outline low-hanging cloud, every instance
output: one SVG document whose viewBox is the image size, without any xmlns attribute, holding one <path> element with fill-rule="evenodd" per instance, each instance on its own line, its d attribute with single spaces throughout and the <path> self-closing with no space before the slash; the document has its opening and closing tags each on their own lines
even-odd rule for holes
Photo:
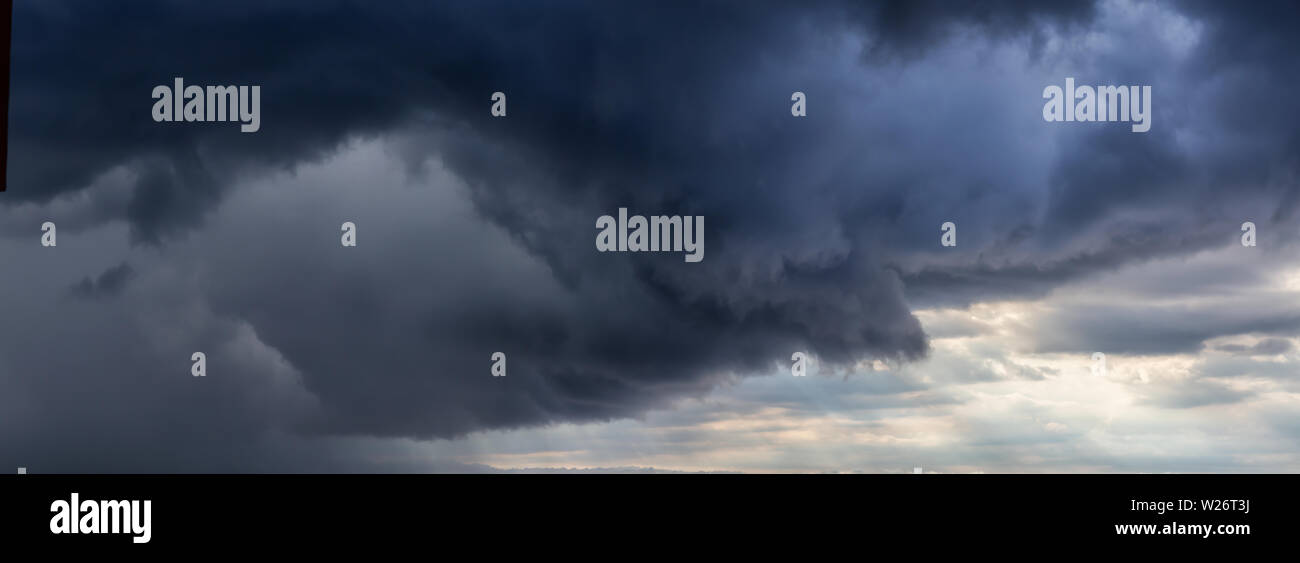
<svg viewBox="0 0 1300 563">
<path fill-rule="evenodd" d="M 1243 217 L 1264 224 L 1263 241 L 1294 221 L 1298 113 L 1285 93 L 1296 63 L 1272 48 L 1293 43 L 1274 7 L 1147 3 L 1073 3 L 999 2 L 964 8 L 929 2 L 813 3 L 795 5 L 546 3 L 396 4 L 293 2 L 264 6 L 193 2 L 117 5 L 42 1 L 15 7 L 9 179 L 4 234 L 15 242 L 49 217 L 33 210 L 68 210 L 58 251 L 74 244 L 111 249 L 111 258 L 41 277 L 65 291 L 41 316 L 48 322 L 148 304 L 147 290 L 172 273 L 190 281 L 175 302 L 209 313 L 191 319 L 120 312 L 154 327 L 102 351 L 101 379 L 124 373 L 187 373 L 188 349 L 228 340 L 260 352 L 213 356 L 214 375 L 235 358 L 259 357 L 256 370 L 297 381 L 275 389 L 296 407 L 283 417 L 247 397 L 230 399 L 253 412 L 245 438 L 269 427 L 307 435 L 447 438 L 487 429 L 619 419 L 706 391 L 728 376 L 759 372 L 803 349 L 834 365 L 876 358 L 905 362 L 926 357 L 930 342 L 912 307 L 1041 296 L 1064 283 L 1136 262 L 1230 244 Z M 1039 118 L 1041 87 L 1086 71 L 1095 81 L 1156 84 L 1154 128 L 1144 135 L 1097 127 L 1062 129 Z M 635 213 L 705 216 L 708 257 L 698 265 L 659 255 L 603 255 L 593 250 L 595 218 L 623 207 Z M 149 118 L 151 88 L 181 75 L 191 84 L 261 84 L 261 131 L 246 135 L 228 124 L 158 123 Z M 155 355 L 126 355 L 133 342 L 157 342 L 154 330 L 191 336 Z M 42 364 L 42 356 L 9 351 L 4 378 L 17 379 Z M 10 321 L 5 330 L 57 338 L 39 349 L 51 355 L 71 336 Z M 11 244 L 18 269 L 45 268 L 40 249 Z M 1092 31 L 1120 46 L 1080 52 L 1070 46 Z M 506 351 L 510 375 L 503 381 L 488 377 L 489 356 Z M 338 224 L 357 222 L 359 247 L 338 248 Z M 938 248 L 940 223 L 959 224 L 958 249 Z M 809 95 L 808 117 L 790 116 L 792 91 Z M 489 95 L 508 94 L 508 117 L 492 118 Z M 1138 33 L 1192 21 L 1186 34 Z M 163 402 L 172 391 L 138 395 L 140 403 Z M 1088 330 L 1097 324 L 1077 315 L 1066 325 Z M 13 423 L 41 420 L 40 412 L 26 411 Z M 121 234 L 131 245 L 92 239 Z M 180 408 L 149 415 L 175 421 Z M 52 387 L 28 391 L 52 401 Z"/>
</svg>

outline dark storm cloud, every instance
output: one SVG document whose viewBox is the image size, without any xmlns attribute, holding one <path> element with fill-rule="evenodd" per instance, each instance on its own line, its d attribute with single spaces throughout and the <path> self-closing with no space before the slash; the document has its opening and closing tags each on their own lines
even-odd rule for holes
<svg viewBox="0 0 1300 563">
<path fill-rule="evenodd" d="M 1256 107 L 1281 117 L 1266 123 L 1238 122 L 1228 113 L 1245 85 L 1228 84 L 1200 104 L 1199 122 L 1230 140 L 1189 153 L 1173 135 L 1176 84 L 1162 83 L 1155 130 L 1147 135 L 1088 130 L 1065 132 L 1056 153 L 1024 155 L 1041 144 L 1007 122 L 1041 126 L 1038 70 L 1011 102 L 982 68 L 965 69 L 963 37 L 985 38 L 1038 56 L 1052 37 L 1097 23 L 1097 9 L 1089 3 L 994 2 L 968 6 L 943 3 L 412 3 L 295 2 L 269 5 L 207 2 L 141 3 L 31 2 L 15 8 L 10 181 L 5 204 L 43 203 L 79 193 L 120 169 L 132 180 L 128 199 L 106 198 L 113 212 L 79 214 L 97 220 L 125 219 L 135 241 L 165 248 L 199 235 L 236 186 L 329 159 L 345 142 L 382 137 L 419 173 L 434 156 L 465 184 L 474 210 L 545 266 L 518 272 L 493 261 L 522 261 L 500 241 L 485 245 L 481 226 L 429 227 L 420 215 L 383 201 L 347 200 L 351 207 L 303 207 L 282 200 L 267 228 L 222 230 L 238 253 L 188 256 L 215 278 L 198 299 L 224 321 L 239 319 L 301 374 L 303 388 L 321 402 L 305 427 L 330 434 L 449 437 L 481 429 L 624 417 L 712 387 L 721 374 L 754 372 L 805 349 L 834 364 L 874 357 L 914 360 L 927 354 L 928 341 L 908 302 L 1036 293 L 1099 269 L 1210 245 L 1236 216 L 1190 216 L 1186 210 L 1227 201 L 1222 182 L 1241 184 L 1231 206 L 1268 210 L 1294 186 L 1255 184 L 1263 167 L 1285 177 L 1295 145 L 1254 146 L 1242 131 L 1277 141 L 1296 129 L 1283 90 L 1257 89 Z M 706 259 L 686 265 L 679 255 L 601 255 L 593 250 L 595 218 L 622 207 L 637 213 L 706 216 Z M 154 123 L 150 90 L 179 76 L 189 84 L 262 85 L 261 131 L 244 135 L 235 124 Z M 358 216 L 362 242 L 352 255 L 368 267 L 351 269 L 333 254 L 339 221 Z M 965 245 L 960 256 L 934 256 L 939 222 L 961 213 Z M 1284 70 L 1292 63 L 1259 49 L 1223 63 Z M 487 376 L 488 357 L 497 349 L 510 352 L 508 386 Z M 808 118 L 791 119 L 788 98 L 797 89 L 811 97 Z M 491 118 L 489 95 L 498 89 L 509 94 L 508 118 Z M 116 281 L 102 276 L 83 282 L 91 294 L 112 294 Z M 457 278 L 455 269 L 504 277 L 499 283 Z M 1280 35 L 1282 23 L 1266 18 L 1251 27 Z M 1155 54 L 1136 63 L 1137 70 L 1167 62 Z M 1194 60 L 1177 79 L 1195 83 Z M 1217 52 L 1202 44 L 1195 61 Z M 352 189 L 376 190 L 362 177 Z M 204 250 L 227 248 L 204 238 Z"/>
<path fill-rule="evenodd" d="M 70 293 L 77 297 L 90 299 L 111 297 L 121 292 L 135 272 L 128 263 L 124 262 L 118 265 L 106 270 L 93 280 L 88 276 L 70 288 Z"/>
<path fill-rule="evenodd" d="M 719 192 L 715 204 L 731 204 L 745 178 L 700 177 L 699 171 L 732 161 L 752 168 L 816 135 L 792 129 L 770 114 L 748 127 L 753 109 L 774 110 L 788 105 L 784 84 L 769 101 L 747 77 L 764 58 L 794 59 L 816 33 L 842 28 L 837 19 L 849 13 L 878 48 L 921 49 L 951 24 L 965 23 L 1002 36 L 1041 20 L 1085 18 L 1091 9 L 1084 2 L 1044 8 L 1037 3 L 1003 2 L 972 7 L 907 2 L 747 6 L 724 3 L 629 5 L 577 2 L 534 5 L 488 2 L 466 4 L 294 2 L 265 6 L 196 2 L 170 2 L 117 5 L 89 2 L 20 3 L 15 23 L 12 183 L 22 188 L 9 200 L 42 200 L 82 188 L 115 165 L 132 166 L 140 176 L 127 213 L 137 237 L 150 242 L 194 226 L 240 170 L 252 166 L 288 167 L 331 151 L 346 135 L 382 133 L 419 110 L 434 110 L 440 119 L 472 127 L 475 133 L 532 155 L 533 172 L 554 176 L 557 191 L 600 190 L 615 201 L 652 182 L 648 175 L 664 167 L 683 171 L 673 182 L 655 187 L 656 199 L 678 202 L 694 192 Z M 241 134 L 229 124 L 178 125 L 151 121 L 148 91 L 181 75 L 191 84 L 262 84 L 266 122 L 258 134 Z M 514 111 L 507 124 L 488 119 L 487 93 L 508 89 Z M 737 135 L 787 136 L 763 143 Z M 473 155 L 463 155 L 460 165 L 475 173 Z M 745 219 L 758 210 L 741 208 L 732 214 Z M 756 179 L 769 171 L 759 169 L 745 175 Z"/>
<path fill-rule="evenodd" d="M 1267 247 L 1290 244 L 1287 234 L 1298 227 L 1294 209 L 1300 202 L 1300 106 L 1291 94 L 1300 66 L 1288 53 L 1295 50 L 1294 23 L 1300 20 L 1300 5 L 1265 2 L 1242 5 L 1207 3 L 1134 3 L 1134 7 L 1168 11 L 1171 18 L 1140 18 L 1137 24 L 1111 31 L 1108 39 L 1118 45 L 1110 50 L 1067 52 L 1042 84 L 1058 84 L 1066 75 L 1088 84 L 1149 84 L 1153 87 L 1154 128 L 1139 136 L 1117 128 L 1082 126 L 1061 128 L 1053 139 L 1060 144 L 1028 215 L 989 218 L 1007 224 L 1002 230 L 978 233 L 979 252 L 919 263 L 902 258 L 901 274 L 910 297 L 923 303 L 964 304 L 975 300 L 1041 296 L 1060 283 L 1162 256 L 1181 255 L 1238 242 L 1242 221 L 1255 221 Z M 1186 54 L 1168 45 L 1177 34 L 1198 35 Z"/>
<path fill-rule="evenodd" d="M 915 59 L 937 43 L 944 42 L 963 27 L 971 27 L 995 39 L 1002 39 L 1028 33 L 1036 46 L 1044 40 L 1045 27 L 1068 27 L 1084 25 L 1093 18 L 1095 7 L 1092 2 L 1044 2 L 1032 0 L 998 0 L 983 2 L 947 2 L 940 0 L 889 0 L 878 2 L 865 2 L 848 5 L 847 10 L 859 21 L 865 24 L 869 36 L 867 54 L 877 60 L 898 57 L 908 60 Z"/>
</svg>

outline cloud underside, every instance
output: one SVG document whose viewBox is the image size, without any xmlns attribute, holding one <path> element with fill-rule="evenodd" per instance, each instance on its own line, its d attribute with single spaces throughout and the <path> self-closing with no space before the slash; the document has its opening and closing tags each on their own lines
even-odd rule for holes
<svg viewBox="0 0 1300 563">
<path fill-rule="evenodd" d="M 121 6 L 84 2 L 31 2 L 15 8 L 8 191 L 0 199 L 0 256 L 5 262 L 0 330 L 0 451 L 54 470 L 318 470 L 651 465 L 684 470 L 883 470 L 946 444 L 969 444 L 935 463 L 955 470 L 1053 468 L 1293 467 L 1294 459 L 1263 454 L 1296 434 L 1289 368 L 1300 314 L 1291 307 L 1300 115 L 1285 83 L 1297 75 L 1289 6 L 1107 1 L 1093 4 L 892 2 L 763 6 L 556 3 L 414 6 L 289 3 L 256 7 L 184 2 Z M 1040 93 L 1068 76 L 1085 83 L 1153 85 L 1153 129 L 1137 135 L 1124 124 L 1043 122 Z M 262 85 L 261 131 L 245 135 L 236 124 L 155 123 L 147 93 L 178 76 L 190 84 Z M 594 220 L 621 207 L 643 215 L 704 215 L 706 260 L 692 265 L 677 254 L 596 253 Z M 1126 451 L 1121 438 L 1163 417 L 1204 429 L 1205 439 L 1165 453 Z M 1213 460 L 1214 421 L 1232 420 L 1246 404 L 1256 407 L 1247 448 Z M 774 383 L 796 350 L 818 358 L 817 377 Z M 598 455 L 582 449 L 638 433 L 655 443 Z M 1104 352 L 1117 368 L 1100 381 L 1083 377 L 1093 352 Z M 1057 396 L 1091 381 L 1099 387 L 1096 405 Z M 188 377 L 194 350 L 208 354 L 209 378 Z M 57 248 L 36 244 L 44 220 L 59 224 Z M 1258 224 L 1258 247 L 1238 244 L 1244 220 Z M 337 244 L 345 220 L 358 225 L 357 248 Z M 939 246 L 940 224 L 957 224 L 958 247 Z M 565 447 L 523 447 L 520 436 L 549 436 Z M 793 91 L 807 93 L 807 117 L 789 115 Z M 508 377 L 489 376 L 494 352 L 507 354 Z M 508 94 L 507 117 L 489 114 L 494 91 Z M 876 462 L 847 454 L 854 444 L 879 448 Z M 791 454 L 819 443 L 825 450 L 801 464 Z M 767 416 L 778 430 L 751 427 Z"/>
</svg>

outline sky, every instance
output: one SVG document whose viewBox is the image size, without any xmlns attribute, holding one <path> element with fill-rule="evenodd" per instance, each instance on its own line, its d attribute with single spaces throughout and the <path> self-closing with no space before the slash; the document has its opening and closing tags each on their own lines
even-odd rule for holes
<svg viewBox="0 0 1300 563">
<path fill-rule="evenodd" d="M 941 473 L 1300 472 L 1300 217 L 1300 108 L 1291 92 L 1298 76 L 1295 3 L 1102 0 L 1095 2 L 542 2 L 103 2 L 16 1 L 13 24 L 7 190 L 0 199 L 0 463 L 38 473 L 643 471 Z M 260 85 L 260 131 L 244 134 L 235 123 L 155 122 L 151 91 L 178 78 L 195 85 Z M 598 252 L 596 218 L 628 213 L 705 217 L 704 260 L 691 264 L 678 253 Z M 1045 122 L 1044 88 L 1077 84 L 1151 86 L 1151 130 L 1135 134 L 1126 123 Z M 808 377 L 791 376 L 794 353 L 810 357 Z M 340 245 L 342 223 L 356 225 L 356 247 Z M 191 376 L 193 352 L 206 354 L 206 376 Z M 941 245 L 941 224 L 956 224 L 956 246 Z M 806 94 L 806 116 L 792 116 L 792 92 Z M 493 92 L 507 94 L 507 115 L 492 115 Z M 507 377 L 492 376 L 493 353 L 505 353 Z M 44 222 L 57 224 L 57 246 L 42 245 Z M 1256 245 L 1242 245 L 1242 223 L 1255 224 Z"/>
</svg>

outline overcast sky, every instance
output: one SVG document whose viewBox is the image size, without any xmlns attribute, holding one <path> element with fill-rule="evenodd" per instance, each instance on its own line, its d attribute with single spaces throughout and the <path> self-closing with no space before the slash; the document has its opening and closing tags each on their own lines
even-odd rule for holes
<svg viewBox="0 0 1300 563">
<path fill-rule="evenodd" d="M 645 468 L 674 471 L 991 472 L 1300 472 L 1300 217 L 1300 106 L 1295 100 L 1298 6 L 1280 2 L 939 2 L 281 2 L 118 3 L 20 0 L 14 10 L 8 184 L 0 204 L 0 463 L 34 472 L 468 471 Z M 644 215 L 704 215 L 705 260 L 690 264 L 678 253 L 598 253 L 595 220 L 622 207 Z M 233 123 L 155 123 L 150 92 L 178 77 L 193 85 L 261 85 L 261 130 L 246 134 Z M 1046 123 L 1042 90 L 1069 77 L 1088 85 L 1151 85 L 1151 131 L 1134 134 L 1127 123 Z M 790 376 L 793 352 L 814 358 L 811 377 Z M 340 224 L 357 225 L 357 247 L 340 246 Z M 957 247 L 940 246 L 942 223 L 957 224 Z M 207 377 L 191 377 L 191 354 L 207 354 Z M 792 92 L 807 94 L 807 117 L 791 116 Z M 494 91 L 508 95 L 507 117 L 490 115 Z M 489 373 L 495 351 L 507 354 L 507 378 Z M 43 222 L 57 224 L 57 247 L 41 246 Z M 1240 244 L 1244 221 L 1257 225 L 1258 246 Z"/>
</svg>

